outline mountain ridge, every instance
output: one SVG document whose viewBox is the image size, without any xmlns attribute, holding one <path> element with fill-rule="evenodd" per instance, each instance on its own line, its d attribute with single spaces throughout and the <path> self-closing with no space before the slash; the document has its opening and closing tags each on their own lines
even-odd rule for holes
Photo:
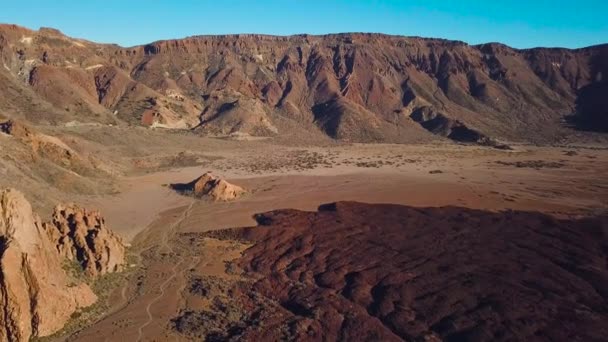
<svg viewBox="0 0 608 342">
<path fill-rule="evenodd" d="M 470 45 L 464 42 L 432 38 L 409 37 L 370 33 L 277 36 L 256 34 L 200 35 L 179 39 L 163 40 L 127 48 L 67 37 L 57 30 L 47 28 L 34 31 L 14 25 L 0 25 L 0 50 L 5 72 L 22 81 L 29 88 L 58 111 L 57 117 L 97 117 L 95 121 L 116 124 L 123 122 L 153 127 L 192 129 L 201 134 L 222 135 L 240 134 L 277 136 L 311 132 L 334 139 L 357 142 L 409 142 L 448 138 L 456 141 L 494 145 L 498 141 L 524 141 L 538 143 L 550 143 L 575 135 L 566 122 L 573 125 L 604 128 L 607 115 L 596 104 L 590 111 L 585 104 L 603 101 L 596 88 L 603 89 L 608 68 L 608 43 L 579 49 L 553 48 L 515 49 L 500 43 Z M 454 139 L 453 126 L 466 132 L 466 139 Z M 423 122 L 414 119 L 421 110 L 429 114 Z M 587 86 L 590 99 L 579 98 Z M 576 112 L 582 120 L 569 120 Z"/>
<path fill-rule="evenodd" d="M 317 34 L 299 33 L 282 35 L 261 33 L 237 33 L 215 34 L 196 34 L 180 37 L 160 39 L 145 43 L 125 46 L 115 43 L 110 43 L 100 42 L 84 38 L 72 37 L 72 38 L 100 45 L 108 45 L 117 47 L 123 49 L 128 49 L 152 44 L 160 42 L 190 39 L 193 38 L 207 38 L 211 37 L 224 38 L 232 37 L 241 38 L 264 38 L 285 38 L 300 37 L 304 38 L 309 37 L 321 37 L 346 36 L 355 35 L 382 36 L 391 38 L 402 38 L 446 41 L 460 43 L 474 47 L 486 45 L 501 45 L 517 51 L 535 50 L 539 49 L 560 50 L 567 50 L 574 51 L 606 46 L 608 43 L 601 43 L 579 47 L 549 46 L 537 46 L 524 48 L 520 48 L 496 41 L 491 41 L 480 43 L 470 43 L 456 39 L 441 38 L 411 35 L 390 34 L 379 32 L 349 31 L 341 32 Z M 30 31 L 51 30 L 67 36 L 63 31 L 49 27 L 42 26 L 37 30 L 28 27 L 15 24 L 4 23 L 0 23 L 0 27 L 5 26 L 25 29 Z"/>
</svg>

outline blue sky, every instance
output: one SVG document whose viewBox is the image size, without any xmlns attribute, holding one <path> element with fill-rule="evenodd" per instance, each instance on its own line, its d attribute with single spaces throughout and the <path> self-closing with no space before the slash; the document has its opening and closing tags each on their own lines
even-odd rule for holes
<svg viewBox="0 0 608 342">
<path fill-rule="evenodd" d="M 542 46 L 580 47 L 608 42 L 608 0 L 526 0 L 459 0 L 366 1 L 320 0 L 245 1 L 241 0 L 190 1 L 94 0 L 2 0 L 0 22 L 17 24 L 36 29 L 42 26 L 58 28 L 68 35 L 100 42 L 111 42 L 126 46 L 148 43 L 160 39 L 179 38 L 200 34 L 259 33 L 284 35 L 302 33 L 318 34 L 342 32 L 379 32 L 399 35 L 433 37 L 462 40 L 471 44 L 497 41 L 519 48 Z"/>
</svg>

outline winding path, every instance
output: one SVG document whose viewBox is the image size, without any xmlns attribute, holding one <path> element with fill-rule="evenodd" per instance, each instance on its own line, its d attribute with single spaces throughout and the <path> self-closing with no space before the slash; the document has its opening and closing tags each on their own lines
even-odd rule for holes
<svg viewBox="0 0 608 342">
<path fill-rule="evenodd" d="M 180 255 L 180 261 L 171 269 L 171 274 L 159 287 L 160 293 L 147 303 L 146 310 L 145 310 L 148 317 L 147 321 L 142 324 L 138 329 L 138 335 L 137 342 L 141 341 L 144 335 L 143 331 L 147 326 L 151 324 L 154 319 L 154 315 L 152 314 L 151 307 L 157 302 L 164 297 L 166 287 L 177 275 L 179 267 L 184 261 L 184 257 Z M 173 248 L 168 243 L 170 238 L 177 230 L 185 219 L 189 216 L 195 201 L 193 200 L 188 207 L 177 220 L 169 228 L 163 236 L 160 248 L 165 248 L 170 253 L 174 252 Z M 150 247 L 142 251 L 142 252 L 150 248 Z"/>
</svg>

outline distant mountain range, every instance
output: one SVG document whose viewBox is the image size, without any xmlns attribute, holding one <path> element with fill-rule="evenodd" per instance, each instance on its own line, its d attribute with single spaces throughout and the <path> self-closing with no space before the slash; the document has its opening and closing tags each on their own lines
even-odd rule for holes
<svg viewBox="0 0 608 342">
<path fill-rule="evenodd" d="M 357 33 L 318 36 L 300 35 L 287 37 L 254 35 L 198 36 L 127 48 L 71 38 L 54 29 L 43 28 L 36 31 L 14 25 L 0 25 L 0 114 L 37 123 L 64 124 L 71 121 L 138 125 L 193 130 L 201 134 L 225 135 L 284 136 L 303 134 L 355 142 L 405 142 L 447 138 L 452 140 L 500 146 L 500 141 L 521 141 L 537 143 L 555 143 L 579 129 L 608 131 L 608 44 L 579 49 L 539 48 L 520 50 L 496 43 L 472 46 L 458 41 Z"/>
</svg>

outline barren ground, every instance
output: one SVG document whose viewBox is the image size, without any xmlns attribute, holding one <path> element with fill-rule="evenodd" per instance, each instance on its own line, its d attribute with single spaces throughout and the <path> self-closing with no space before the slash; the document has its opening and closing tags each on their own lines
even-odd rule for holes
<svg viewBox="0 0 608 342">
<path fill-rule="evenodd" d="M 111 299 L 111 309 L 93 325 L 67 338 L 71 340 L 112 340 L 118 338 L 137 340 L 191 339 L 197 337 L 188 327 L 201 325 L 204 320 L 206 332 L 224 329 L 235 322 L 245 322 L 248 310 L 231 301 L 229 288 L 246 281 L 229 261 L 237 259 L 248 246 L 236 241 L 223 241 L 184 233 L 199 233 L 225 228 L 255 225 L 253 214 L 284 208 L 291 208 L 313 211 L 321 204 L 336 201 L 352 201 L 401 204 L 420 207 L 455 206 L 496 211 L 511 209 L 544 212 L 560 218 L 605 214 L 608 207 L 608 150 L 594 148 L 560 148 L 517 146 L 511 151 L 456 145 L 354 145 L 302 148 L 279 146 L 272 148 L 265 144 L 259 149 L 239 149 L 215 150 L 223 157 L 199 165 L 148 172 L 120 178 L 119 183 L 122 190 L 118 195 L 83 198 L 87 204 L 101 209 L 109 225 L 132 243 L 131 252 L 138 256 L 128 283 L 116 289 Z M 238 201 L 230 203 L 217 203 L 180 196 L 164 185 L 169 183 L 190 181 L 208 169 L 249 190 L 250 194 Z M 214 317 L 197 317 L 194 313 L 175 323 L 175 318 L 186 310 L 196 311 L 204 307 Z M 190 287 L 198 281 L 206 296 L 200 296 Z"/>
</svg>

